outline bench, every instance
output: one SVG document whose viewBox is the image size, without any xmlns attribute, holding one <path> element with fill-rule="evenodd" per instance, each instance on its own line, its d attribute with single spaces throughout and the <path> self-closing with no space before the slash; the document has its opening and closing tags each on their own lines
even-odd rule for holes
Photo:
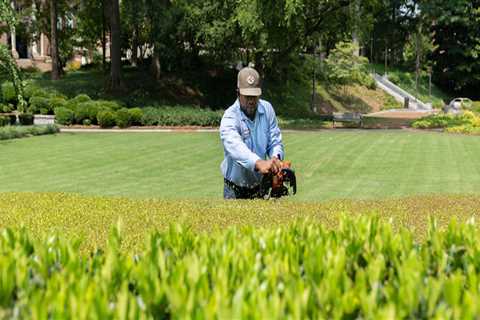
<svg viewBox="0 0 480 320">
<path fill-rule="evenodd" d="M 349 113 L 333 113 L 333 128 L 337 127 L 336 126 L 336 122 L 355 124 L 361 127 L 362 125 L 362 117 L 361 113 L 347 112 Z"/>
</svg>

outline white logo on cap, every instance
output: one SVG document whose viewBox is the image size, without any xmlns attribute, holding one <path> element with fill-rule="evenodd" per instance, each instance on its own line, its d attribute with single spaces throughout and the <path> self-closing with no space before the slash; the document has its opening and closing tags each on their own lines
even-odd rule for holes
<svg viewBox="0 0 480 320">
<path fill-rule="evenodd" d="M 253 85 L 255 82 L 255 77 L 252 75 L 251 75 L 247 78 L 247 82 L 249 85 Z"/>
</svg>

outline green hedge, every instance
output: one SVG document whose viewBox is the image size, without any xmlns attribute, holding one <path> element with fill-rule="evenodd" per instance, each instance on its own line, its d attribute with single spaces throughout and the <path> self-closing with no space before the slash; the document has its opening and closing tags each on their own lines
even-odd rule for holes
<svg viewBox="0 0 480 320">
<path fill-rule="evenodd" d="M 103 110 L 98 113 L 97 120 L 101 128 L 110 128 L 116 125 L 116 114 L 112 111 L 107 110 Z"/>
<path fill-rule="evenodd" d="M 338 229 L 330 230 L 324 225 L 306 220 L 277 229 L 235 228 L 198 234 L 180 225 L 173 225 L 166 232 L 150 231 L 144 250 L 132 256 L 122 252 L 122 234 L 119 227 L 112 230 L 104 250 L 93 250 L 86 256 L 78 253 L 81 242 L 51 234 L 38 239 L 26 230 L 4 230 L 0 235 L 2 270 L 2 311 L 5 318 L 28 318 L 33 315 L 42 319 L 307 319 L 478 319 L 480 312 L 478 304 L 480 297 L 478 269 L 480 262 L 480 237 L 476 223 L 459 223 L 452 221 L 446 230 L 440 230 L 432 219 L 424 242 L 415 241 L 412 231 L 404 227 L 397 228 L 374 217 L 346 218 L 341 219 Z"/>
<path fill-rule="evenodd" d="M 10 139 L 21 138 L 31 136 L 51 134 L 58 133 L 60 128 L 54 125 L 48 125 L 46 126 L 9 126 L 0 128 L 0 140 L 6 140 Z"/>
<path fill-rule="evenodd" d="M 156 126 L 154 125 L 163 126 L 219 126 L 223 115 L 223 111 L 213 111 L 208 109 L 204 109 L 192 107 L 177 106 L 175 107 L 160 107 L 156 108 L 152 107 L 148 107 L 144 109 L 144 114 L 141 121 L 143 125 L 148 126 Z"/>
<path fill-rule="evenodd" d="M 73 111 L 65 107 L 60 107 L 55 109 L 55 118 L 56 122 L 62 125 L 71 125 L 74 123 L 75 115 Z"/>
</svg>

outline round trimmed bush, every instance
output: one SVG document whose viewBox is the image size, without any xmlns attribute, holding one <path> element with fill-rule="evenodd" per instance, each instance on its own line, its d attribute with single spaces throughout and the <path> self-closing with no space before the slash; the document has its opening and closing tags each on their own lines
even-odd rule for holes
<svg viewBox="0 0 480 320">
<path fill-rule="evenodd" d="M 49 114 L 50 110 L 50 108 L 49 99 L 43 97 L 35 96 L 30 98 L 30 105 L 28 109 L 29 113 L 36 114 Z"/>
<path fill-rule="evenodd" d="M 74 118 L 74 112 L 71 110 L 67 108 L 63 107 L 57 107 L 59 108 L 55 108 L 55 119 L 57 123 L 64 125 L 69 125 L 73 124 Z"/>
<path fill-rule="evenodd" d="M 93 122 L 89 119 L 84 119 L 82 123 L 82 124 L 86 126 L 90 126 L 92 123 Z"/>
<path fill-rule="evenodd" d="M 117 111 L 123 108 L 123 106 L 118 103 L 114 101 L 101 100 L 97 100 L 98 105 L 103 107 L 105 110 L 109 109 L 107 110 Z"/>
<path fill-rule="evenodd" d="M 114 126 L 115 125 L 116 117 L 115 113 L 111 111 L 103 110 L 99 112 L 97 116 L 98 124 L 103 128 L 110 128 Z"/>
<path fill-rule="evenodd" d="M 99 111 L 103 110 L 101 106 L 100 107 L 96 101 L 87 101 L 89 102 L 85 102 L 78 104 L 75 110 L 75 122 L 79 124 L 82 124 L 85 119 L 90 119 L 91 123 L 96 124 L 97 122 L 97 116 Z"/>
<path fill-rule="evenodd" d="M 130 119 L 131 125 L 141 125 L 142 122 L 143 112 L 141 108 L 131 108 L 133 109 L 129 109 L 128 111 L 130 115 Z"/>
<path fill-rule="evenodd" d="M 122 108 L 116 112 L 116 122 L 117 126 L 121 128 L 125 128 L 129 127 L 131 123 L 131 119 L 129 111 L 127 108 Z"/>
<path fill-rule="evenodd" d="M 88 95 L 84 94 L 80 94 L 76 96 L 72 99 L 71 100 L 77 103 L 88 102 L 86 101 L 91 101 L 91 99 Z"/>
<path fill-rule="evenodd" d="M 57 96 L 53 97 L 48 100 L 49 106 L 49 107 L 52 111 L 60 107 L 65 107 L 66 103 L 67 103 L 66 99 L 60 96 Z"/>
</svg>

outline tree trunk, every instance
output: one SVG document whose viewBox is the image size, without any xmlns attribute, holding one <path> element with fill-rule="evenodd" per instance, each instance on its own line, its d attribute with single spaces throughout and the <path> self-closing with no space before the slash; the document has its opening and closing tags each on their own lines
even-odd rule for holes
<svg viewBox="0 0 480 320">
<path fill-rule="evenodd" d="M 106 73 L 106 10 L 105 1 L 107 0 L 102 0 L 102 13 L 103 11 L 102 18 L 102 68 L 105 75 Z"/>
<path fill-rule="evenodd" d="M 357 48 L 354 53 L 355 56 L 360 56 L 360 49 L 359 28 L 359 22 L 360 16 L 359 18 L 360 10 L 360 4 L 359 0 L 355 0 L 351 5 L 352 16 L 353 22 L 352 41 L 354 45 L 356 45 Z"/>
<path fill-rule="evenodd" d="M 56 80 L 60 79 L 60 65 L 58 47 L 57 24 L 57 11 L 56 0 L 50 0 L 50 11 L 51 33 L 50 37 L 51 45 L 51 52 L 52 66 L 51 79 Z"/>
<path fill-rule="evenodd" d="M 121 58 L 120 35 L 120 21 L 119 4 L 119 0 L 111 0 L 111 20 L 110 24 L 111 28 L 111 38 L 110 55 L 111 57 L 110 88 L 113 92 L 118 91 L 122 89 L 121 74 Z"/>
<path fill-rule="evenodd" d="M 135 27 L 132 38 L 132 51 L 131 62 L 132 66 L 136 67 L 138 64 L 138 55 L 137 57 L 138 51 L 138 36 L 139 30 L 138 32 L 138 27 Z"/>
<path fill-rule="evenodd" d="M 154 52 L 153 53 L 151 69 L 152 69 L 152 74 L 155 80 L 160 80 L 161 74 L 161 66 L 159 50 L 159 46 L 157 44 L 154 48 Z"/>
</svg>

